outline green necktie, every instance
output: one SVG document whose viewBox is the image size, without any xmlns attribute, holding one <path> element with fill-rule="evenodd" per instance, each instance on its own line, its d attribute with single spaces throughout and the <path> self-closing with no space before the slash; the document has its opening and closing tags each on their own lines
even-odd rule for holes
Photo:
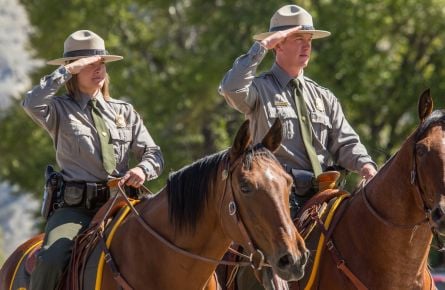
<svg viewBox="0 0 445 290">
<path fill-rule="evenodd" d="M 97 100 L 91 99 L 90 104 L 91 102 L 92 110 L 91 110 L 94 123 L 98 133 L 101 147 L 102 156 L 102 160 L 104 168 L 108 174 L 111 174 L 114 170 L 116 166 L 116 161 L 115 159 L 113 146 L 110 141 L 109 131 L 101 114 L 97 106 Z"/>
<path fill-rule="evenodd" d="M 301 83 L 297 79 L 293 79 L 292 83 L 295 89 L 294 91 L 294 95 L 297 111 L 298 118 L 300 127 L 301 136 L 307 153 L 310 160 L 311 164 L 315 177 L 322 173 L 321 166 L 316 154 L 315 149 L 312 143 L 312 135 L 311 124 L 306 105 L 304 100 L 303 93 L 303 88 Z"/>
</svg>

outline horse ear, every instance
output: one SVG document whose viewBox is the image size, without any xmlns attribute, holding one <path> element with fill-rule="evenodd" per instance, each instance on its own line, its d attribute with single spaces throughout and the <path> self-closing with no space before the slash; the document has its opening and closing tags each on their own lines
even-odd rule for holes
<svg viewBox="0 0 445 290">
<path fill-rule="evenodd" d="M 433 102 L 432 98 L 430 94 L 430 90 L 428 87 L 421 95 L 419 99 L 418 106 L 418 113 L 420 121 L 423 122 L 431 113 L 433 109 Z"/>
<path fill-rule="evenodd" d="M 234 142 L 230 150 L 230 158 L 232 161 L 236 159 L 244 153 L 249 145 L 252 143 L 252 137 L 250 132 L 249 125 L 250 124 L 249 120 L 246 120 L 241 126 L 238 131 L 235 138 Z"/>
<path fill-rule="evenodd" d="M 263 137 L 262 143 L 264 146 L 272 152 L 276 151 L 280 145 L 282 140 L 282 124 L 280 119 L 278 118 L 277 117 L 274 123 L 264 138 Z"/>
</svg>

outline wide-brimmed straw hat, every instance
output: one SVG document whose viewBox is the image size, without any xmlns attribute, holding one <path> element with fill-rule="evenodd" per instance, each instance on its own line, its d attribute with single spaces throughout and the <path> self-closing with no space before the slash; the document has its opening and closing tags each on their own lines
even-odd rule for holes
<svg viewBox="0 0 445 290">
<path fill-rule="evenodd" d="M 253 40 L 262 40 L 268 36 L 278 31 L 289 29 L 293 27 L 300 26 L 302 27 L 297 33 L 312 34 L 312 39 L 324 38 L 330 35 L 331 33 L 327 31 L 315 29 L 313 25 L 312 16 L 304 9 L 296 5 L 286 5 L 277 10 L 271 19 L 270 24 L 269 32 L 260 33 L 253 36 Z"/>
<path fill-rule="evenodd" d="M 68 61 L 78 59 L 85 57 L 94 56 L 101 56 L 105 62 L 110 62 L 120 60 L 124 58 L 122 56 L 114 55 L 110 55 L 106 49 L 104 41 L 100 36 L 93 32 L 89 30 L 80 30 L 73 33 L 65 40 L 64 45 L 64 51 L 63 56 L 64 57 L 48 61 L 47 64 L 54 65 L 60 65 L 64 64 Z"/>
</svg>

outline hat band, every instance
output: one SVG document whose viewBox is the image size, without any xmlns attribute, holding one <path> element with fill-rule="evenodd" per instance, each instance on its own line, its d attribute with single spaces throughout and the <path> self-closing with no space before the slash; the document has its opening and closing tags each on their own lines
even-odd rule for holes
<svg viewBox="0 0 445 290">
<path fill-rule="evenodd" d="M 270 30 L 268 31 L 273 32 L 280 31 L 292 28 L 300 25 L 285 25 L 287 26 L 278 26 L 270 28 Z M 301 25 L 300 24 L 301 28 L 300 30 L 315 30 L 313 26 L 309 25 Z"/>
<path fill-rule="evenodd" d="M 72 57 L 85 56 L 104 55 L 108 55 L 108 51 L 103 49 L 85 49 L 83 50 L 79 50 L 71 51 L 64 53 L 63 57 Z"/>
</svg>

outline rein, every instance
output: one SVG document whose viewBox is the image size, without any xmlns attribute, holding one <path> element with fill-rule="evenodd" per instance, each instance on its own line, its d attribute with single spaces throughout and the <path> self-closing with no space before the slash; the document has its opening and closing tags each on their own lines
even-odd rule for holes
<svg viewBox="0 0 445 290">
<path fill-rule="evenodd" d="M 363 190 L 363 195 L 362 193 L 363 200 L 367 208 L 373 215 L 375 217 L 384 224 L 389 227 L 399 228 L 404 229 L 413 229 L 414 232 L 419 226 L 429 222 L 429 220 L 430 220 L 428 215 L 423 219 L 413 224 L 399 224 L 391 222 L 386 219 L 379 213 L 377 211 L 370 203 L 368 198 L 367 195 L 366 187 L 364 187 Z"/>
<path fill-rule="evenodd" d="M 137 220 L 142 226 L 146 230 L 163 244 L 172 250 L 188 257 L 206 262 L 215 264 L 219 264 L 235 266 L 248 266 L 252 264 L 248 262 L 237 262 L 221 260 L 211 258 L 198 255 L 187 251 L 177 246 L 171 242 L 166 239 L 152 228 L 143 218 L 140 214 L 134 207 L 131 203 L 121 187 L 119 186 L 120 193 L 124 198 L 126 202 L 130 207 L 132 211 L 136 216 Z"/>
<path fill-rule="evenodd" d="M 367 195 L 366 186 L 363 187 L 363 192 L 362 197 L 365 204 L 367 208 L 372 214 L 376 218 L 385 225 L 389 227 L 404 229 L 411 229 L 413 232 L 410 241 L 411 241 L 414 234 L 418 227 L 422 226 L 424 224 L 429 224 L 433 234 L 436 234 L 434 228 L 431 214 L 432 210 L 425 200 L 425 194 L 421 188 L 418 182 L 419 178 L 418 177 L 416 159 L 415 149 L 414 147 L 413 158 L 413 167 L 410 173 L 410 181 L 411 185 L 415 188 L 416 194 L 414 197 L 417 205 L 419 209 L 423 211 L 425 217 L 421 220 L 412 224 L 400 224 L 389 221 L 379 213 L 377 211 L 370 203 Z"/>
<path fill-rule="evenodd" d="M 425 193 L 420 186 L 419 181 L 417 165 L 416 158 L 416 151 L 414 146 L 413 155 L 413 160 L 412 162 L 413 166 L 410 173 L 410 184 L 415 188 L 415 193 L 414 198 L 417 206 L 424 214 L 424 218 L 412 224 L 400 224 L 392 222 L 388 220 L 379 213 L 377 211 L 371 204 L 369 200 L 367 195 L 366 186 L 363 187 L 363 192 L 362 196 L 364 203 L 373 216 L 386 226 L 405 230 L 411 230 L 411 236 L 409 241 L 411 242 L 417 229 L 425 224 L 428 224 L 433 235 L 437 237 L 437 240 L 440 244 L 440 248 L 443 249 L 443 245 L 442 241 L 438 237 L 438 232 L 437 232 L 432 219 L 432 209 L 425 199 Z M 433 281 L 432 277 L 429 271 L 427 271 L 429 275 L 431 282 Z M 433 287 L 434 283 L 431 283 L 431 288 Z M 433 201 L 430 199 L 431 203 Z"/>
</svg>

